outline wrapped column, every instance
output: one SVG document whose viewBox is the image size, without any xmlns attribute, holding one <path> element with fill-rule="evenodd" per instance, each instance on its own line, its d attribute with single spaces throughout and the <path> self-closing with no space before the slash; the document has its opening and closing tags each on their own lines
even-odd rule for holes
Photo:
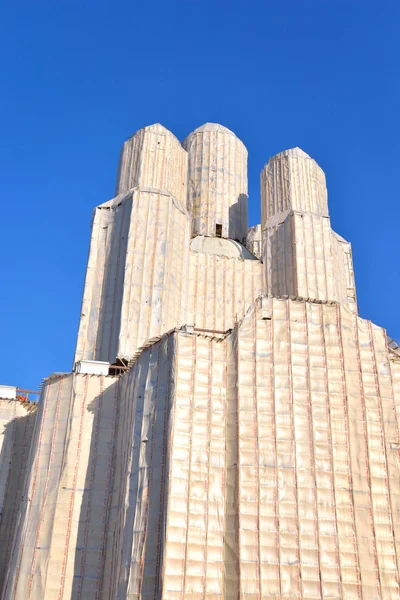
<svg viewBox="0 0 400 600">
<path fill-rule="evenodd" d="M 267 220 L 276 215 L 290 210 L 308 212 L 325 217 L 329 217 L 325 174 L 312 158 L 299 148 L 293 148 L 280 153 L 273 157 L 264 168 L 261 174 L 261 202 L 262 228 L 265 228 Z"/>
<path fill-rule="evenodd" d="M 18 512 L 24 497 L 24 484 L 26 475 L 30 467 L 30 459 L 29 450 L 34 430 L 38 405 L 37 403 L 25 402 L 2 397 L 2 391 L 0 388 L 0 595 L 3 588 L 11 553 L 14 536 L 18 521 Z"/>
<path fill-rule="evenodd" d="M 245 244 L 247 233 L 247 209 L 248 195 L 247 172 L 247 151 L 243 143 L 229 130 L 221 125 L 209 123 L 197 129 L 186 138 L 183 144 L 188 153 L 189 164 L 188 209 L 192 215 L 192 235 L 218 236 L 233 239 Z"/>
<path fill-rule="evenodd" d="M 185 295 L 189 248 L 189 221 L 185 208 L 168 192 L 142 187 L 138 187 L 126 194 L 96 208 L 82 307 L 75 358 L 75 362 L 84 359 L 106 361 L 113 364 L 116 359 L 129 360 L 145 342 L 181 324 L 185 310 Z"/>
<path fill-rule="evenodd" d="M 123 193 L 134 187 L 139 185 L 168 191 L 180 201 L 186 203 L 187 163 L 187 154 L 176 137 L 168 130 L 160 124 L 154 124 L 138 131 L 124 143 L 121 151 L 116 189 L 116 195 Z"/>
<path fill-rule="evenodd" d="M 185 308 L 184 291 L 189 248 L 189 220 L 186 209 L 187 154 L 175 136 L 161 125 L 157 124 L 140 130 L 124 144 L 121 155 L 117 185 L 117 197 L 95 208 L 75 358 L 75 362 L 84 359 L 114 362 L 118 359 L 129 360 L 147 340 L 181 324 Z"/>
<path fill-rule="evenodd" d="M 265 292 L 274 296 L 289 295 L 325 301 L 335 301 L 345 304 L 353 311 L 357 311 L 350 245 L 332 231 L 329 217 L 325 176 L 317 163 L 298 147 L 281 153 L 272 158 L 264 168 L 261 175 L 262 220 L 262 236 Z"/>
</svg>

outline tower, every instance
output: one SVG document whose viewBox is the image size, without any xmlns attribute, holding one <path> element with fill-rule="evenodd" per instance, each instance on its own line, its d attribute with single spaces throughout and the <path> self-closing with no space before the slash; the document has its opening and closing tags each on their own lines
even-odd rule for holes
<svg viewBox="0 0 400 600">
<path fill-rule="evenodd" d="M 189 169 L 188 192 L 188 209 L 192 216 L 192 235 L 216 236 L 235 240 L 245 244 L 247 232 L 247 203 L 248 197 L 247 174 L 247 151 L 243 143 L 228 129 L 218 124 L 207 123 L 190 134 L 183 142 L 183 146 L 188 152 Z"/>
<path fill-rule="evenodd" d="M 120 195 L 139 185 L 145 187 L 167 191 L 181 203 L 185 205 L 187 189 L 187 154 L 183 151 L 181 143 L 169 130 L 158 123 L 141 129 L 123 144 L 120 156 L 115 195 Z"/>
<path fill-rule="evenodd" d="M 261 201 L 264 277 L 265 292 L 274 296 L 288 295 L 327 301 L 335 301 L 345 304 L 353 311 L 357 311 L 351 249 L 351 245 L 331 230 L 328 208 L 325 175 L 315 161 L 299 148 L 294 148 L 272 157 L 261 173 Z"/>
<path fill-rule="evenodd" d="M 177 326 L 184 320 L 190 222 L 186 207 L 187 154 L 173 134 L 158 123 L 139 130 L 122 147 L 116 190 L 118 195 L 113 199 L 95 208 L 92 226 L 92 233 L 75 358 L 75 363 L 84 360 L 106 361 L 112 364 L 125 364 L 149 338 L 153 338 Z"/>
</svg>

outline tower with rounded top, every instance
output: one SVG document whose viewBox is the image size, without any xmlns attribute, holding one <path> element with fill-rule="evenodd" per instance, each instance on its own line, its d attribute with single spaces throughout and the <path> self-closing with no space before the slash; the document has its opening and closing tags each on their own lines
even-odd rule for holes
<svg viewBox="0 0 400 600">
<path fill-rule="evenodd" d="M 211 123 L 207 123 L 197 129 L 184 140 L 183 145 L 188 154 L 188 209 L 192 217 L 192 235 L 229 238 L 245 244 L 247 232 L 247 211 L 248 193 L 247 170 L 247 151 L 241 140 L 231 131 L 222 125 Z"/>
<path fill-rule="evenodd" d="M 96 207 L 92 225 L 92 234 L 75 358 L 75 362 L 82 360 L 98 360 L 112 363 L 128 361 L 147 340 L 181 324 L 184 319 L 185 297 L 190 235 L 190 221 L 186 209 L 187 181 L 187 154 L 176 137 L 161 124 L 154 124 L 138 131 L 124 143 L 121 151 L 115 198 Z"/>
<path fill-rule="evenodd" d="M 261 196 L 262 224 L 275 215 L 290 210 L 308 212 L 321 216 L 329 216 L 325 174 L 316 162 L 300 148 L 296 147 L 282 152 L 271 158 L 261 173 Z"/>
<path fill-rule="evenodd" d="M 325 175 L 317 163 L 300 148 L 294 148 L 282 152 L 271 158 L 261 173 L 261 195 L 262 235 L 265 291 L 274 296 L 292 295 L 323 301 L 336 301 L 348 305 L 351 310 L 356 311 L 355 288 L 350 244 L 332 231 L 329 216 Z"/>
<path fill-rule="evenodd" d="M 160 124 L 156 123 L 139 130 L 124 143 L 121 150 L 116 187 L 116 195 L 126 192 L 130 189 L 139 185 L 146 187 L 168 191 L 181 202 L 186 203 L 187 183 L 187 154 L 174 134 Z"/>
</svg>

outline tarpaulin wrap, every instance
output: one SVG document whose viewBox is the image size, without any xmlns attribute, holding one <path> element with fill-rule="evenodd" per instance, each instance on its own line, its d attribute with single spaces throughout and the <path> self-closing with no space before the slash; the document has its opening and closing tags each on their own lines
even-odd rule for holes
<svg viewBox="0 0 400 600">
<path fill-rule="evenodd" d="M 188 209 L 192 216 L 192 235 L 199 235 L 214 236 L 218 234 L 217 225 L 221 227 L 220 235 L 225 238 L 230 238 L 245 243 L 248 224 L 247 217 L 248 209 L 247 150 L 242 142 L 228 129 L 220 125 L 212 123 L 207 123 L 190 134 L 183 142 L 183 146 L 188 152 L 189 175 L 188 182 Z"/>
<path fill-rule="evenodd" d="M 160 586 L 165 539 L 166 506 L 169 475 L 170 438 L 175 358 L 173 333 L 144 350 L 131 370 L 121 378 L 74 374 L 45 381 L 39 407 L 39 415 L 30 458 L 31 466 L 22 506 L 18 513 L 18 530 L 8 570 L 8 580 L 1 597 L 5 599 L 50 599 L 153 598 Z"/>
<path fill-rule="evenodd" d="M 308 212 L 291 212 L 287 211 L 276 215 L 267 220 L 263 235 L 264 286 L 267 293 L 276 296 L 290 295 L 326 301 L 330 300 L 340 302 L 353 311 L 357 312 L 354 277 L 350 244 L 332 231 L 329 217 L 324 217 Z"/>
<path fill-rule="evenodd" d="M 168 513 L 163 597 L 286 598 L 399 598 L 397 551 L 399 536 L 398 486 L 399 468 L 398 451 L 392 447 L 399 437 L 385 332 L 338 305 L 263 298 L 224 341 L 178 338 L 178 366 L 182 360 L 183 369 L 177 368 L 175 382 L 183 381 L 181 407 L 178 414 L 178 393 L 175 399 L 175 415 L 180 414 L 178 438 L 172 437 L 172 456 L 179 456 L 179 469 L 168 492 Z M 222 579 L 219 553 L 206 554 L 207 517 L 201 515 L 210 493 L 206 453 L 209 422 L 196 403 L 209 388 L 209 401 L 214 401 L 210 386 L 215 361 L 210 358 L 216 351 L 226 358 L 219 390 L 227 395 L 226 405 L 220 414 L 225 426 L 224 502 L 218 508 L 219 519 L 213 522 L 213 540 L 222 535 L 223 562 Z M 217 505 L 223 499 L 214 486 L 211 491 Z M 194 392 L 196 381 L 202 382 L 199 390 Z M 213 458 L 211 472 L 219 459 Z"/>
<path fill-rule="evenodd" d="M 154 124 L 138 131 L 128 140 L 123 145 L 120 158 L 116 190 L 116 195 L 127 192 L 132 188 L 138 186 L 149 187 L 161 190 L 167 190 L 185 206 L 186 202 L 188 169 L 188 158 L 178 139 L 168 130 L 160 124 Z"/>
<path fill-rule="evenodd" d="M 390 449 L 393 438 L 397 439 L 398 433 L 389 367 L 385 332 L 337 305 L 305 303 L 288 300 L 262 300 L 261 308 L 251 311 L 228 340 L 232 340 L 232 356 L 237 356 L 238 457 L 238 555 L 239 587 L 230 594 L 242 597 L 361 598 L 399 598 L 397 552 L 399 452 Z"/>
<path fill-rule="evenodd" d="M 248 229 L 247 237 L 246 246 L 257 258 L 262 259 L 262 233 L 261 226 L 262 225 L 258 224 Z"/>
<path fill-rule="evenodd" d="M 262 264 L 256 260 L 244 260 L 200 253 L 191 253 L 187 293 L 187 305 L 186 322 L 194 324 L 197 328 L 201 328 L 224 331 L 233 327 L 235 323 L 243 317 L 250 306 L 263 291 L 263 285 Z"/>
<path fill-rule="evenodd" d="M 115 378 L 84 375 L 68 375 L 45 382 L 38 410 L 37 421 L 30 454 L 30 468 L 18 517 L 18 526 L 2 598 L 16 600 L 21 599 L 101 598 L 104 547 L 109 495 L 111 491 L 116 419 L 116 382 Z"/>
<path fill-rule="evenodd" d="M 115 479 L 111 501 L 110 524 L 106 547 L 104 596 L 121 600 L 137 598 L 159 598 L 163 575 L 163 557 L 165 550 L 166 509 L 170 474 L 169 460 L 175 377 L 174 373 L 175 357 L 175 334 L 169 334 L 143 352 L 129 373 L 120 379 L 120 412 L 118 436 L 116 443 L 116 454 Z"/>
<path fill-rule="evenodd" d="M 175 389 L 168 497 L 168 505 L 162 598 L 166 600 L 181 597 L 195 599 L 205 597 L 214 598 L 223 597 L 224 559 L 225 486 L 226 384 L 226 344 L 198 336 L 179 334 L 177 338 L 175 377 Z"/>
<path fill-rule="evenodd" d="M 357 307 L 351 249 L 351 245 L 332 231 L 328 211 L 326 183 L 324 173 L 314 160 L 297 147 L 281 153 L 272 158 L 264 168 L 261 175 L 262 238 L 264 271 L 264 293 L 276 296 L 288 295 L 319 300 L 340 302 L 352 311 L 357 313 Z"/>
<path fill-rule="evenodd" d="M 261 173 L 261 220 L 262 230 L 266 227 L 267 220 L 279 213 L 287 211 L 298 211 L 309 212 L 321 216 L 329 216 L 325 174 L 316 162 L 300 148 L 293 148 L 280 153 L 273 157 L 264 168 Z"/>
<path fill-rule="evenodd" d="M 141 345 L 150 338 L 160 335 L 184 322 L 185 306 L 185 293 L 189 254 L 190 222 L 185 210 L 179 202 L 167 192 L 146 188 L 136 188 L 128 193 L 98 207 L 95 212 L 75 360 L 88 359 L 108 361 L 114 364 L 116 357 L 130 359 Z"/>
<path fill-rule="evenodd" d="M 333 263 L 338 299 L 342 304 L 346 305 L 353 312 L 357 312 L 357 305 L 353 261 L 351 244 L 345 240 L 339 235 L 332 230 L 331 234 L 331 238 L 333 257 Z"/>
<path fill-rule="evenodd" d="M 0 590 L 2 589 L 6 568 L 10 555 L 17 521 L 19 514 L 18 512 L 22 496 L 26 473 L 29 466 L 29 450 L 35 423 L 37 406 L 33 403 L 14 400 L 0 399 Z"/>
<path fill-rule="evenodd" d="M 188 599 L 213 598 L 363 598 L 399 598 L 398 576 L 400 543 L 399 442 L 400 363 L 397 355 L 389 351 L 385 331 L 337 304 L 261 297 L 229 334 L 221 338 L 174 331 L 143 351 L 127 374 L 118 379 L 79 375 L 48 381 L 43 391 L 32 455 L 32 468 L 21 512 L 4 599 L 19 598 L 63 599 L 130 598 Z"/>
<path fill-rule="evenodd" d="M 105 360 L 112 363 L 118 358 L 130 359 L 146 341 L 184 323 L 191 323 L 201 328 L 226 330 L 242 317 L 251 304 L 262 292 L 262 265 L 243 247 L 231 240 L 195 237 L 192 241 L 197 251 L 189 251 L 189 220 L 183 208 L 168 193 L 139 187 L 96 209 L 83 300 L 75 361 L 83 359 Z M 230 246 L 218 250 L 218 243 Z"/>
</svg>

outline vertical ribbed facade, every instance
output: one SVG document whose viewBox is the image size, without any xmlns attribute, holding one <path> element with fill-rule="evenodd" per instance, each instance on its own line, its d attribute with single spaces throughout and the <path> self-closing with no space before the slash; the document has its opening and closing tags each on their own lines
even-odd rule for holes
<svg viewBox="0 0 400 600">
<path fill-rule="evenodd" d="M 104 543 L 108 519 L 109 497 L 111 493 L 114 449 L 113 443 L 116 432 L 117 403 L 117 383 L 114 378 L 72 374 L 49 380 L 44 385 L 39 405 L 36 428 L 30 455 L 30 469 L 25 484 L 22 507 L 17 520 L 18 528 L 2 598 L 10 599 L 41 600 L 76 598 L 83 599 L 102 597 L 102 580 Z"/>
<path fill-rule="evenodd" d="M 211 337 L 178 334 L 174 367 L 174 392 L 172 403 L 170 448 L 169 452 L 168 499 L 164 548 L 163 581 L 157 597 L 162 600 L 214 598 L 224 598 L 225 556 L 224 546 L 225 522 L 227 408 L 226 403 L 226 343 L 214 341 Z"/>
<path fill-rule="evenodd" d="M 332 232 L 332 246 L 334 270 L 338 297 L 338 301 L 347 306 L 354 312 L 357 312 L 357 305 L 353 261 L 351 244 L 333 231 Z"/>
<path fill-rule="evenodd" d="M 143 186 L 168 191 L 185 205 L 187 190 L 187 154 L 177 138 L 168 130 L 160 124 L 156 124 L 141 129 L 125 142 L 121 151 L 115 195 L 126 192 L 135 186 Z"/>
<path fill-rule="evenodd" d="M 104 597 L 119 600 L 134 598 L 150 599 L 159 598 L 164 576 L 163 562 L 165 551 L 165 535 L 168 499 L 168 488 L 171 475 L 170 464 L 170 439 L 172 428 L 175 368 L 175 335 L 167 335 L 143 352 L 127 376 L 119 379 L 119 425 L 115 443 L 116 454 L 113 491 L 110 500 L 110 513 L 108 534 L 105 543 L 105 568 L 102 574 L 104 583 Z"/>
<path fill-rule="evenodd" d="M 187 273 L 189 254 L 190 224 L 185 210 L 171 195 L 150 191 L 138 190 L 134 195 L 136 213 L 129 230 L 125 269 L 124 288 L 121 309 L 120 334 L 116 356 L 128 359 L 149 339 L 158 336 L 181 324 L 184 317 L 186 304 Z"/>
<path fill-rule="evenodd" d="M 263 293 L 263 276 L 261 262 L 254 260 L 243 260 L 199 253 L 191 253 L 190 257 L 187 293 L 187 305 L 186 322 L 194 325 L 198 328 L 212 330 L 225 331 L 232 328 L 237 321 L 241 319 L 257 297 Z"/>
<path fill-rule="evenodd" d="M 221 125 L 209 123 L 197 129 L 184 140 L 183 145 L 187 151 L 189 164 L 188 193 L 188 209 L 192 216 L 192 235 L 219 236 L 245 243 L 247 232 L 247 210 L 248 194 L 247 171 L 247 151 L 243 143 L 229 130 Z"/>
<path fill-rule="evenodd" d="M 174 136 L 160 125 L 142 129 L 123 146 L 115 198 L 95 208 L 75 360 L 89 359 L 75 373 L 57 373 L 44 380 L 37 411 L 27 412 L 28 403 L 0 399 L 0 600 L 400 600 L 400 352 L 383 329 L 358 316 L 351 245 L 330 228 L 324 174 L 315 162 L 298 148 L 281 153 L 269 161 L 262 174 L 262 223 L 247 230 L 247 150 L 234 134 L 220 125 L 207 124 L 188 136 L 183 150 Z M 121 376 L 102 376 L 96 360 L 119 364 Z"/>
<path fill-rule="evenodd" d="M 229 355 L 236 358 L 227 367 L 231 370 L 228 409 L 235 412 L 236 436 L 232 440 L 232 461 L 238 464 L 226 486 L 235 490 L 236 524 L 229 540 L 229 547 L 238 549 L 226 574 L 225 598 L 399 598 L 398 555 L 400 538 L 398 507 L 398 416 L 385 331 L 358 317 L 339 305 L 262 299 L 259 309 L 250 313 L 230 339 Z"/>
<path fill-rule="evenodd" d="M 262 256 L 262 235 L 261 224 L 256 224 L 258 225 L 253 226 L 248 229 L 246 245 L 249 251 L 253 253 L 260 260 Z"/>
<path fill-rule="evenodd" d="M 35 403 L 12 400 L 0 399 L 0 594 L 3 587 L 8 563 L 11 555 L 13 540 L 19 517 L 19 513 L 24 494 L 24 484 L 30 465 L 30 447 L 36 419 L 37 407 Z"/>
<path fill-rule="evenodd" d="M 328 211 L 325 175 L 318 165 L 306 154 L 298 148 L 280 153 L 271 159 L 263 170 L 261 176 L 262 216 L 262 244 L 265 292 L 274 296 L 292 295 L 324 301 L 336 301 L 347 305 L 353 312 L 357 312 L 356 296 L 350 244 L 332 232 Z"/>
<path fill-rule="evenodd" d="M 121 152 L 116 197 L 95 209 L 92 227 L 92 233 L 75 358 L 75 362 L 86 359 L 114 362 L 118 359 L 129 360 L 149 338 L 159 335 L 181 323 L 185 310 L 185 299 L 184 295 L 190 235 L 190 223 L 186 213 L 187 187 L 187 154 L 175 136 L 161 125 L 157 124 L 140 130 L 125 143 Z"/>
<path fill-rule="evenodd" d="M 31 469 L 24 488 L 2 599 L 24 598 L 28 600 L 132 598 L 147 599 L 255 598 L 400 598 L 399 582 L 400 520 L 398 507 L 400 470 L 399 445 L 400 356 L 389 349 L 385 331 L 337 304 L 264 297 L 260 298 L 227 336 L 172 331 L 141 352 L 129 372 L 119 378 L 72 374 L 47 381 L 43 389 L 30 458 Z"/>
<path fill-rule="evenodd" d="M 149 188 L 139 188 L 97 208 L 95 212 L 75 360 L 87 359 L 114 362 L 118 358 L 129 360 L 148 339 L 161 335 L 168 330 L 179 325 L 184 317 L 190 233 L 190 223 L 185 209 L 171 194 Z"/>
<path fill-rule="evenodd" d="M 326 182 L 324 173 L 315 161 L 299 148 L 295 148 L 283 152 L 273 157 L 263 169 L 261 175 L 261 203 L 262 227 L 264 228 L 267 220 L 277 214 L 290 210 L 309 212 L 322 216 L 328 216 L 328 208 Z"/>
<path fill-rule="evenodd" d="M 307 213 L 301 214 L 293 213 L 287 216 L 282 223 L 267 228 L 264 232 L 264 263 L 267 291 L 275 296 L 292 295 L 322 300 L 337 300 L 336 284 L 334 276 L 333 257 L 331 246 L 331 232 L 329 220 Z"/>
</svg>

